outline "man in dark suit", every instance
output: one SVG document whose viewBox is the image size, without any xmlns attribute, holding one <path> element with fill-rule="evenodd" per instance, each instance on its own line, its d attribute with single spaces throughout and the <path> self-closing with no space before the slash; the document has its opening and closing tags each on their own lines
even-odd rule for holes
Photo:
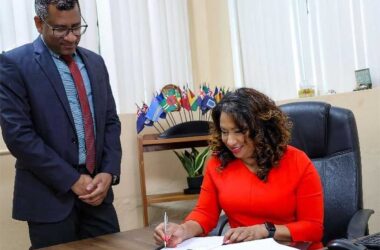
<svg viewBox="0 0 380 250">
<path fill-rule="evenodd" d="M 113 196 L 111 185 L 118 183 L 120 172 L 121 153 L 120 136 L 121 128 L 110 86 L 107 70 L 103 60 L 99 55 L 78 46 L 79 41 L 87 26 L 81 14 L 78 0 L 35 0 L 36 15 L 34 21 L 40 35 L 33 43 L 27 44 L 0 55 L 0 122 L 4 140 L 11 153 L 16 157 L 16 171 L 13 206 L 13 219 L 27 221 L 33 249 L 119 231 L 119 226 L 116 213 L 112 204 Z"/>
</svg>

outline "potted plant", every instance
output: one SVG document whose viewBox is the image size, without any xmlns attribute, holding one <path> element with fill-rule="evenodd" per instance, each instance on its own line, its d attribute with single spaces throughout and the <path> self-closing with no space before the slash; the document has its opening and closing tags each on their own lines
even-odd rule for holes
<svg viewBox="0 0 380 250">
<path fill-rule="evenodd" d="M 201 151 L 198 151 L 196 148 L 192 147 L 191 150 L 185 150 L 182 152 L 178 152 L 174 150 L 174 152 L 177 156 L 181 162 L 183 167 L 188 174 L 187 181 L 189 188 L 183 191 L 187 194 L 192 194 L 200 192 L 200 187 L 202 183 L 203 179 L 203 172 L 204 164 L 209 152 L 209 147 L 208 147 Z"/>
</svg>

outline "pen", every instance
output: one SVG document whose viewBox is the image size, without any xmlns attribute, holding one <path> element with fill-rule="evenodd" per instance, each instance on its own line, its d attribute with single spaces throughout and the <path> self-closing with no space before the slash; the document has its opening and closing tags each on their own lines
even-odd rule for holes
<svg viewBox="0 0 380 250">
<path fill-rule="evenodd" d="M 222 246 L 225 245 L 226 245 L 230 244 L 230 240 L 228 240 L 224 242 L 223 241 Z"/>
<path fill-rule="evenodd" d="M 168 219 L 166 211 L 164 214 L 164 246 L 166 249 L 167 241 L 167 229 Z"/>
</svg>

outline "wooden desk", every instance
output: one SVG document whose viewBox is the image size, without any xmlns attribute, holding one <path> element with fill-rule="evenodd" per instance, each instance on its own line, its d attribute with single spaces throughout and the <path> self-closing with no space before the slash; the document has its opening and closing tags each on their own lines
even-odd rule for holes
<svg viewBox="0 0 380 250">
<path fill-rule="evenodd" d="M 98 237 L 82 240 L 57 245 L 41 249 L 45 250 L 153 250 L 158 247 L 154 244 L 153 235 L 153 229 L 147 227 L 140 229 L 136 229 L 118 233 L 100 236 Z"/>
<path fill-rule="evenodd" d="M 71 242 L 40 249 L 41 250 L 108 250 L 153 250 L 157 248 L 157 244 L 156 246 L 153 239 L 153 233 L 154 229 L 149 227 L 144 228 L 131 230 L 123 232 L 113 234 L 105 235 L 93 238 Z M 307 250 L 309 244 L 300 242 L 301 243 L 282 243 L 303 250 Z"/>
</svg>

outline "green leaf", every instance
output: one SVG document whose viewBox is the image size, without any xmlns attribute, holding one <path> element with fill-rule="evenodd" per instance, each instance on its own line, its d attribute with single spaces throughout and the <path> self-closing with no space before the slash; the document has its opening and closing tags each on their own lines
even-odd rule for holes
<svg viewBox="0 0 380 250">
<path fill-rule="evenodd" d="M 191 152 L 194 157 L 195 158 L 199 153 L 199 152 L 196 148 L 192 147 L 191 149 L 192 151 Z"/>
<path fill-rule="evenodd" d="M 192 152 L 190 152 L 186 150 L 184 151 L 185 157 L 193 159 L 195 159 L 195 157 Z"/>
<path fill-rule="evenodd" d="M 204 163 L 209 151 L 208 147 L 204 149 L 201 153 L 196 149 L 192 146 L 191 151 L 185 150 L 184 151 L 180 153 L 174 150 L 173 151 L 179 159 L 181 162 L 183 167 L 187 173 L 189 177 L 193 177 L 197 176 L 202 175 L 203 171 Z"/>
<path fill-rule="evenodd" d="M 207 158 L 209 150 L 208 146 L 207 148 L 203 150 L 200 154 L 198 154 L 195 160 L 195 171 L 196 175 L 200 175 L 202 174 L 205 161 L 206 157 Z"/>
<path fill-rule="evenodd" d="M 189 170 L 187 166 L 188 164 L 186 160 L 187 159 L 184 154 L 185 153 L 178 153 L 177 151 L 173 150 L 173 151 L 179 159 L 181 162 L 183 167 L 188 174 L 188 172 Z"/>
<path fill-rule="evenodd" d="M 192 159 L 188 158 L 184 158 L 184 166 L 189 176 L 192 176 L 194 172 L 193 166 L 194 164 Z"/>
</svg>

